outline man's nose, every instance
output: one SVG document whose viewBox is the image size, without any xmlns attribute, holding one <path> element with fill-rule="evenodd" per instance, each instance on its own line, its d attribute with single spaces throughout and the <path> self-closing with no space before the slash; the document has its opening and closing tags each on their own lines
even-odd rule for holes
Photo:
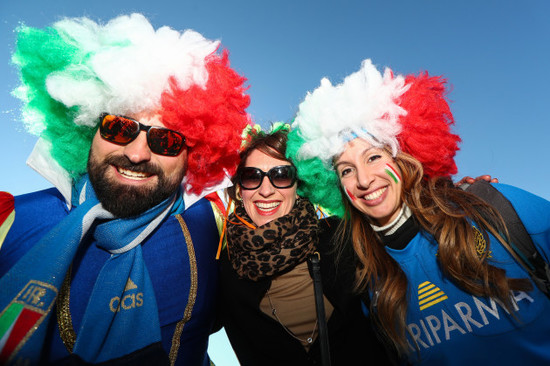
<svg viewBox="0 0 550 366">
<path fill-rule="evenodd" d="M 124 153 L 132 163 L 137 164 L 146 161 L 150 161 L 152 153 L 148 145 L 147 140 L 147 135 L 145 131 L 141 131 L 135 140 L 131 141 L 124 149 Z"/>
</svg>

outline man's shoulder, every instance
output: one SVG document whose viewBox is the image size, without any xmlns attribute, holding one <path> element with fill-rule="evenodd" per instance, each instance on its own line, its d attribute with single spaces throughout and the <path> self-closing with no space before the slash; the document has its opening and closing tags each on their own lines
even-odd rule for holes
<svg viewBox="0 0 550 366">
<path fill-rule="evenodd" d="M 550 201 L 517 187 L 500 183 L 496 184 L 493 184 L 511 203 L 529 233 L 534 233 L 547 232 L 550 227 Z"/>
<path fill-rule="evenodd" d="M 211 203 L 205 196 L 197 201 L 192 204 L 192 205 L 185 209 L 184 213 L 197 213 L 206 210 L 206 211 L 210 210 L 211 212 L 212 208 Z"/>
<path fill-rule="evenodd" d="M 217 203 L 205 197 L 203 197 L 189 207 L 181 214 L 185 220 L 206 220 L 213 219 L 220 215 L 223 216 L 223 214 Z"/>
<path fill-rule="evenodd" d="M 34 220 L 41 217 L 41 220 L 49 223 L 58 221 L 67 214 L 69 210 L 61 193 L 56 188 L 51 188 L 20 195 L 14 197 L 15 218 L 15 222 Z"/>
<path fill-rule="evenodd" d="M 185 226 L 193 233 L 200 232 L 202 236 L 210 237 L 209 233 L 212 232 L 216 235 L 218 235 L 217 224 L 217 210 L 213 204 L 208 200 L 204 198 L 202 198 L 180 213 L 172 216 L 162 225 L 162 230 L 181 230 L 182 221 L 185 222 Z"/>
<path fill-rule="evenodd" d="M 14 208 L 15 214 L 13 228 L 9 231 L 20 231 L 24 233 L 37 233 L 44 230 L 48 230 L 68 214 L 68 208 L 63 197 L 59 191 L 54 188 L 38 191 L 20 195 L 14 197 Z"/>
<path fill-rule="evenodd" d="M 54 187 L 42 190 L 23 194 L 14 196 L 15 206 L 18 207 L 29 205 L 37 206 L 43 204 L 50 204 L 58 202 L 63 205 L 65 201 L 61 193 Z"/>
<path fill-rule="evenodd" d="M 6 269 L 14 263 L 58 223 L 67 215 L 68 209 L 62 196 L 55 188 L 20 195 L 13 197 L 13 221 L 7 232 L 4 240 L 1 246 L 0 254 L 2 258 L 0 268 L 0 274 L 4 273 Z M 10 199 L 10 196 L 6 195 L 2 199 Z"/>
</svg>

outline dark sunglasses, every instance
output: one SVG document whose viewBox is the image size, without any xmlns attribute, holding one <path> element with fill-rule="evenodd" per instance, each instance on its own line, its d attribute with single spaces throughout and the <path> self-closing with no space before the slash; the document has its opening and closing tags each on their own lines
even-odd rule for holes
<svg viewBox="0 0 550 366">
<path fill-rule="evenodd" d="M 251 167 L 247 167 L 243 169 L 239 177 L 239 183 L 242 189 L 249 190 L 257 189 L 261 186 L 264 177 L 267 176 L 274 187 L 282 189 L 291 187 L 295 184 L 297 177 L 297 172 L 295 167 L 290 165 L 284 165 L 271 168 L 267 173 L 257 168 Z"/>
<path fill-rule="evenodd" d="M 128 117 L 104 113 L 100 117 L 100 133 L 101 137 L 108 141 L 112 142 L 119 145 L 126 145 L 136 139 L 141 131 L 145 131 L 147 135 L 147 140 L 150 151 L 156 154 L 168 156 L 177 156 L 185 146 L 185 139 L 184 135 L 176 131 L 162 127 L 148 126 Z"/>
</svg>

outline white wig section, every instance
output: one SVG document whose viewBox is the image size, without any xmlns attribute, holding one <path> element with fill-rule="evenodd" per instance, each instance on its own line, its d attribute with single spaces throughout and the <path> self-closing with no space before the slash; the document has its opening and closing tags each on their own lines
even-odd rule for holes
<svg viewBox="0 0 550 366">
<path fill-rule="evenodd" d="M 181 89 L 186 89 L 192 85 L 205 86 L 208 79 L 208 73 L 205 67 L 205 58 L 216 51 L 220 42 L 208 40 L 195 31 L 187 30 L 181 33 L 168 27 L 161 27 L 156 31 L 145 17 L 140 14 L 118 17 L 101 26 L 87 18 L 67 19 L 57 22 L 53 26 L 67 42 L 77 47 L 83 56 L 80 63 L 67 66 L 64 70 L 50 74 L 46 81 L 47 90 L 52 97 L 68 107 L 78 106 L 78 112 L 75 123 L 94 127 L 101 112 L 125 114 L 158 109 L 162 92 L 168 89 L 170 76 L 175 77 Z"/>
<path fill-rule="evenodd" d="M 399 146 L 396 137 L 401 129 L 398 121 L 399 117 L 406 114 L 405 110 L 396 104 L 396 100 L 408 89 L 403 76 L 393 77 L 391 70 L 386 69 L 383 76 L 373 65 L 370 59 L 365 59 L 360 70 L 347 76 L 341 84 L 333 86 L 327 78 L 323 78 L 319 87 L 312 92 L 308 92 L 306 98 L 300 105 L 292 127 L 300 129 L 301 136 L 306 140 L 298 152 L 298 158 L 305 159 L 316 157 L 321 159 L 327 167 L 332 165 L 331 159 L 342 152 L 346 143 L 357 136 L 365 139 L 375 146 L 390 145 L 395 156 Z"/>
</svg>

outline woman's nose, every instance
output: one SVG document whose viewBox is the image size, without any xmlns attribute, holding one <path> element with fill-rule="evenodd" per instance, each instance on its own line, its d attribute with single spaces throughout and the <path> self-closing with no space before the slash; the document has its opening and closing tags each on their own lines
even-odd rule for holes
<svg viewBox="0 0 550 366">
<path fill-rule="evenodd" d="M 360 166 L 357 169 L 357 185 L 359 188 L 368 189 L 371 184 L 373 180 L 374 175 L 367 168 Z"/>
<path fill-rule="evenodd" d="M 271 195 L 275 192 L 275 189 L 267 176 L 263 176 L 261 184 L 259 188 L 259 194 L 264 197 L 267 197 Z"/>
</svg>

